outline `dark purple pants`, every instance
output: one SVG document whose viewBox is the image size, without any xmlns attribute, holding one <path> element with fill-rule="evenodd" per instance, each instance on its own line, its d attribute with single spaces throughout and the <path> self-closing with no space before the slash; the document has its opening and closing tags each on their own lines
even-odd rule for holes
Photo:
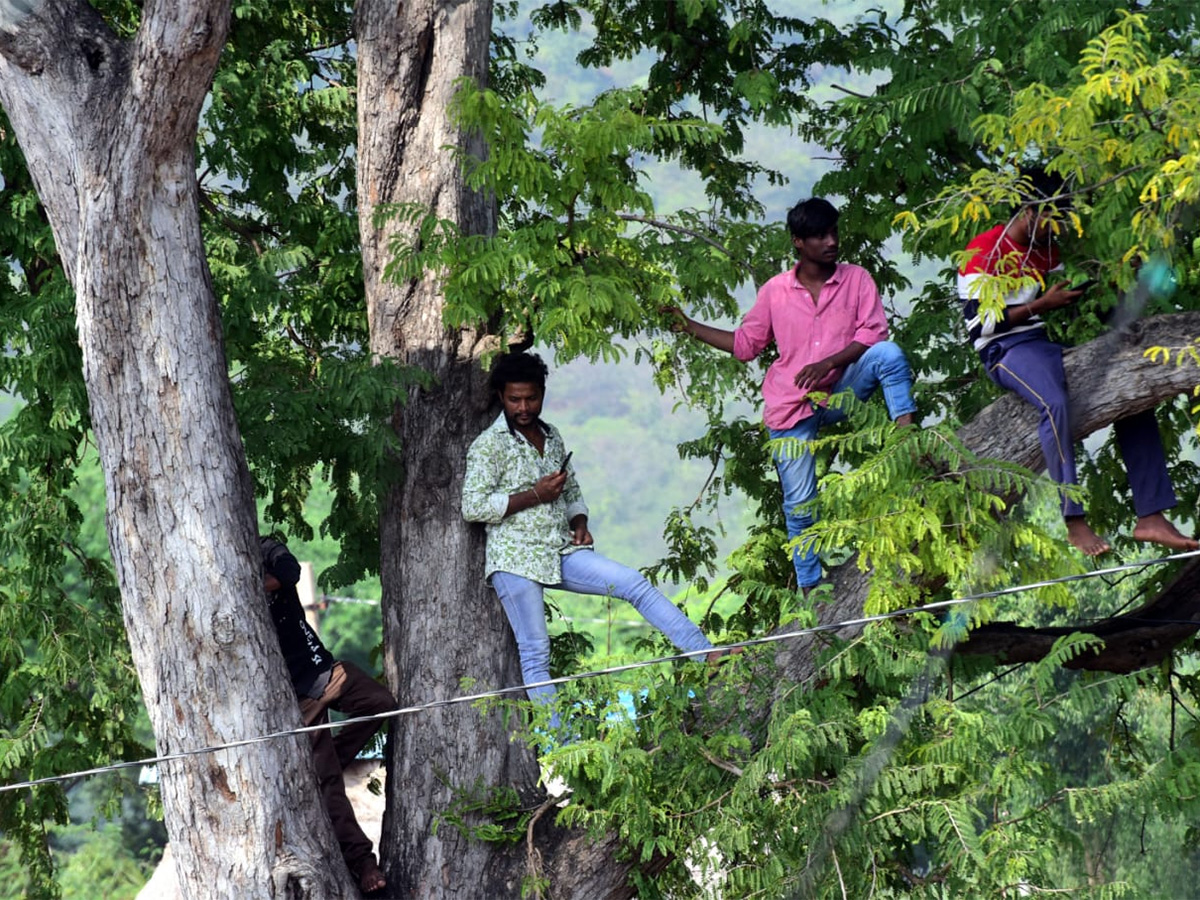
<svg viewBox="0 0 1200 900">
<path fill-rule="evenodd" d="M 384 723 L 383 719 L 343 727 L 334 732 L 323 730 L 311 734 L 316 773 L 324 803 L 347 866 L 357 881 L 361 876 L 363 866 L 369 861 L 375 861 L 371 843 L 359 825 L 345 791 L 343 772 Z M 350 661 L 340 661 L 334 665 L 330 681 L 320 699 L 301 698 L 301 714 L 305 725 L 327 721 L 330 707 L 351 717 L 371 715 L 396 709 L 397 703 L 388 690 Z"/>
<path fill-rule="evenodd" d="M 1042 335 L 1023 335 L 1013 341 L 986 346 L 983 353 L 987 374 L 998 385 L 1017 394 L 1039 411 L 1039 436 L 1049 476 L 1059 484 L 1078 485 L 1069 413 L 1068 392 L 1062 358 L 1063 348 Z M 1167 469 L 1164 451 L 1153 409 L 1114 422 L 1114 430 L 1130 483 L 1136 515 L 1141 517 L 1173 507 L 1176 499 Z M 1064 517 L 1081 516 L 1084 512 L 1082 504 L 1063 495 L 1062 510 Z"/>
</svg>

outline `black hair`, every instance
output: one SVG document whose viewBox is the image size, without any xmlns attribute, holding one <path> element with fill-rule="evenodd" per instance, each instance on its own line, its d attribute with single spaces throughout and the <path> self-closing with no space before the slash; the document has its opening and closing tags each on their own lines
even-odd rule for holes
<svg viewBox="0 0 1200 900">
<path fill-rule="evenodd" d="M 535 383 L 544 391 L 546 381 L 548 374 L 548 367 L 538 354 L 524 352 L 504 354 L 497 359 L 493 366 L 490 377 L 490 384 L 493 390 L 499 393 L 510 383 Z"/>
<path fill-rule="evenodd" d="M 1023 206 L 1040 205 L 1049 202 L 1061 210 L 1069 206 L 1069 199 L 1060 195 L 1064 193 L 1066 186 L 1063 176 L 1048 172 L 1039 166 L 1022 167 L 1019 188 Z"/>
<path fill-rule="evenodd" d="M 819 197 L 814 197 L 800 202 L 789 211 L 787 219 L 789 230 L 793 238 L 802 239 L 826 234 L 836 227 L 840 213 L 829 201 Z"/>
</svg>

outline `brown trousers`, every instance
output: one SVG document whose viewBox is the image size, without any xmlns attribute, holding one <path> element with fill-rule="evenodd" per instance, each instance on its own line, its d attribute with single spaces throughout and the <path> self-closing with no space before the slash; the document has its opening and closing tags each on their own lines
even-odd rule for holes
<svg viewBox="0 0 1200 900">
<path fill-rule="evenodd" d="M 375 720 L 342 727 L 335 732 L 324 730 L 311 734 L 316 772 L 323 800 L 345 861 L 356 880 L 361 876 L 363 865 L 375 861 L 371 843 L 359 825 L 345 791 L 343 772 L 386 721 Z M 334 664 L 329 682 L 320 698 L 300 698 L 300 711 L 305 725 L 328 721 L 328 709 L 334 709 L 352 718 L 380 713 L 398 708 L 390 692 L 352 662 L 340 661 Z"/>
</svg>

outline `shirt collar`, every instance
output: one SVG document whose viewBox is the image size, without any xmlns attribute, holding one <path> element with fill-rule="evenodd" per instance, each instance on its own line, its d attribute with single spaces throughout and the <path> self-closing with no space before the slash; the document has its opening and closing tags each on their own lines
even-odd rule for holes
<svg viewBox="0 0 1200 900">
<path fill-rule="evenodd" d="M 504 430 L 514 437 L 522 438 L 508 423 L 507 418 L 502 409 L 499 415 L 492 427 L 498 430 Z M 550 433 L 550 426 L 540 417 L 535 422 L 542 430 L 548 437 Z"/>
<path fill-rule="evenodd" d="M 835 263 L 835 272 L 826 280 L 825 284 L 832 284 L 839 283 L 846 267 L 842 262 Z M 793 288 L 802 289 L 807 290 L 799 280 L 798 274 L 799 260 L 797 263 L 791 267 L 790 272 L 791 277 L 790 282 Z"/>
</svg>

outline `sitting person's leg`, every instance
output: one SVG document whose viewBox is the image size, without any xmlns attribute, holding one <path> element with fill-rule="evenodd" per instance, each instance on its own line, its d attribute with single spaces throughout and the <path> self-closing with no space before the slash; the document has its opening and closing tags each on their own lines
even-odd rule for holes
<svg viewBox="0 0 1200 900">
<path fill-rule="evenodd" d="M 838 393 L 850 389 L 861 402 L 867 400 L 877 387 L 882 389 L 883 397 L 891 419 L 901 425 L 912 424 L 917 408 L 912 396 L 913 380 L 911 369 L 902 349 L 892 341 L 882 341 L 867 348 L 861 357 L 847 368 L 832 389 L 830 393 Z"/>
<path fill-rule="evenodd" d="M 549 680 L 550 645 L 544 607 L 543 586 L 524 577 L 504 572 L 494 572 L 491 577 L 491 583 L 501 601 L 517 644 L 523 680 L 527 685 Z M 549 703 L 557 692 L 553 684 L 527 689 L 527 698 L 542 703 Z"/>
<path fill-rule="evenodd" d="M 1127 471 L 1137 519 L 1133 533 L 1134 540 L 1157 543 L 1172 549 L 1187 551 L 1200 548 L 1200 543 L 1184 535 L 1163 515 L 1164 511 L 1175 506 L 1177 502 L 1167 467 L 1165 454 L 1154 410 L 1147 411 L 1119 420 L 1113 427 Z"/>
<path fill-rule="evenodd" d="M 618 597 L 627 601 L 651 624 L 660 630 L 681 651 L 705 650 L 712 647 L 711 643 L 691 620 L 640 573 L 629 567 L 611 560 L 592 550 L 582 550 L 563 556 L 563 577 L 562 588 L 576 593 Z"/>
<path fill-rule="evenodd" d="M 336 683 L 340 684 L 338 695 L 329 703 L 330 707 L 351 718 L 374 715 L 396 709 L 397 703 L 389 690 L 351 661 L 343 660 L 335 664 L 331 680 L 331 687 Z M 334 741 L 340 764 L 344 767 L 350 764 L 378 731 L 389 722 L 384 718 L 344 726 L 335 733 Z"/>
<path fill-rule="evenodd" d="M 1067 485 L 1078 485 L 1073 441 L 1069 417 L 1069 398 L 1062 358 L 1062 346 L 1045 339 L 1031 339 L 1012 345 L 988 371 L 989 376 L 1000 386 L 1015 393 L 1038 411 L 1039 417 L 1038 433 L 1048 474 L 1056 483 Z M 1101 555 L 1111 549 L 1108 542 L 1095 533 L 1086 521 L 1082 504 L 1064 493 L 1062 500 L 1062 513 L 1066 523 L 1069 542 L 1087 556 Z"/>
<path fill-rule="evenodd" d="M 373 851 L 372 844 L 360 826 L 345 791 L 343 768 L 339 762 L 330 730 L 312 732 L 311 738 L 315 769 L 322 798 L 342 854 L 349 870 L 364 892 L 369 893 L 386 886 Z M 317 721 L 327 721 L 327 715 L 322 714 Z"/>
</svg>

